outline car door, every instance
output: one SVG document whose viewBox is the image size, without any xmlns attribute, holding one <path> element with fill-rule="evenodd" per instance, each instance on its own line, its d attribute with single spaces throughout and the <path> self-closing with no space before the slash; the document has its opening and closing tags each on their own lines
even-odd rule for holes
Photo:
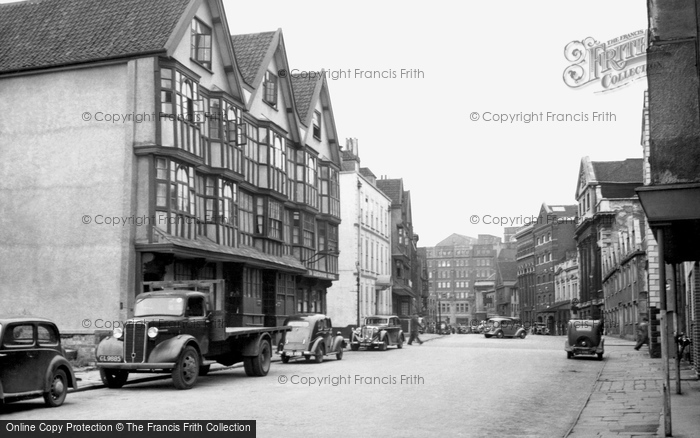
<svg viewBox="0 0 700 438">
<path fill-rule="evenodd" d="M 43 378 L 46 374 L 46 372 L 55 356 L 59 354 L 60 346 L 60 337 L 58 333 L 58 329 L 53 324 L 43 323 L 37 323 L 37 346 L 35 359 L 37 362 L 37 367 Z"/>
<path fill-rule="evenodd" d="M 43 390 L 43 376 L 40 371 L 35 347 L 36 339 L 36 326 L 32 323 L 23 322 L 10 324 L 5 328 L 0 351 L 0 378 L 3 385 L 3 389 L 6 394 L 19 393 L 39 390 Z"/>
<path fill-rule="evenodd" d="M 331 330 L 327 319 L 319 319 L 318 323 L 318 335 L 322 340 L 325 347 L 325 353 L 329 353 L 332 347 L 332 340 L 330 337 Z"/>
</svg>

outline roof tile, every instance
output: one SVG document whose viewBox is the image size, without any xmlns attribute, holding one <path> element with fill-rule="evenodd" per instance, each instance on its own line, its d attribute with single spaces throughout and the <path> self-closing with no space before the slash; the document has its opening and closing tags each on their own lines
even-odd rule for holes
<svg viewBox="0 0 700 438">
<path fill-rule="evenodd" d="M 249 34 L 233 35 L 231 37 L 238 66 L 244 81 L 250 86 L 254 86 L 254 82 L 256 75 L 276 32 L 266 32 Z"/>
</svg>

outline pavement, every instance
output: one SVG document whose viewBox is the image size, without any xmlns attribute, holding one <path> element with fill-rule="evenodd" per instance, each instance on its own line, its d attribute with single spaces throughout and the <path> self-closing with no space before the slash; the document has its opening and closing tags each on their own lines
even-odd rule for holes
<svg viewBox="0 0 700 438">
<path fill-rule="evenodd" d="M 101 379 L 99 371 L 95 366 L 88 366 L 84 367 L 74 367 L 74 372 L 78 381 L 78 390 L 69 389 L 69 392 L 79 392 L 88 390 L 104 388 L 106 387 Z M 171 374 L 155 373 L 130 373 L 127 384 L 140 383 L 171 378 Z M 209 373 L 219 372 L 225 370 L 234 369 L 243 367 L 242 363 L 235 364 L 231 366 L 226 366 L 216 363 L 212 363 Z M 434 334 L 420 334 L 421 341 L 427 342 L 445 336 Z M 281 357 L 274 353 L 270 362 L 281 362 Z M 403 348 L 412 348 L 420 345 L 413 345 L 409 346 L 405 344 Z M 350 351 L 349 344 L 345 351 Z"/>
<path fill-rule="evenodd" d="M 650 358 L 647 345 L 639 351 L 633 350 L 634 342 L 612 337 L 606 337 L 604 363 L 590 395 L 577 420 L 565 437 L 661 437 L 665 436 L 684 437 L 700 437 L 700 384 L 694 371 L 686 364 L 681 365 L 681 394 L 676 394 L 675 364 L 671 361 L 671 428 L 672 435 L 666 435 L 664 429 L 663 404 L 663 391 L 664 381 L 662 360 Z"/>
</svg>

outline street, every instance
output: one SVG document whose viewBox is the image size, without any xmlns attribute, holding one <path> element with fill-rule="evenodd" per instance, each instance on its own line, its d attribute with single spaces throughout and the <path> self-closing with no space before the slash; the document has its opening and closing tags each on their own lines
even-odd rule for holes
<svg viewBox="0 0 700 438">
<path fill-rule="evenodd" d="M 346 352 L 341 362 L 329 355 L 321 364 L 303 362 L 273 363 L 268 377 L 248 378 L 242 368 L 222 370 L 201 378 L 194 389 L 186 391 L 175 390 L 170 379 L 128 385 L 118 390 L 100 389 L 69 394 L 64 405 L 55 409 L 46 409 L 40 399 L 6 405 L 2 420 L 98 420 L 224 420 L 257 420 L 258 437 L 287 436 L 422 436 L 438 433 L 448 436 L 563 436 L 572 425 L 590 392 L 603 362 L 586 358 L 567 360 L 563 348 L 564 338 L 553 336 L 529 336 L 525 339 L 487 339 L 480 335 L 449 335 L 399 350 Z"/>
</svg>

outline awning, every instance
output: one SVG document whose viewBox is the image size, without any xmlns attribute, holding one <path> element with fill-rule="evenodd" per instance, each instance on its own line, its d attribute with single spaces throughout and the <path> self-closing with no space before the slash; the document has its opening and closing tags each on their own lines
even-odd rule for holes
<svg viewBox="0 0 700 438">
<path fill-rule="evenodd" d="M 135 243 L 135 250 L 142 253 L 152 252 L 157 253 L 169 253 L 188 258 L 204 258 L 211 261 L 234 262 L 243 263 L 262 268 L 276 269 L 291 273 L 305 274 L 309 271 L 300 261 L 292 257 L 286 256 L 280 257 L 266 254 L 254 248 L 235 248 L 217 244 L 205 237 L 201 236 L 194 240 L 174 236 L 154 227 L 154 243 Z"/>
<path fill-rule="evenodd" d="M 556 313 L 557 311 L 570 310 L 570 301 L 564 301 L 549 307 L 549 308 L 539 311 L 539 313 Z"/>
</svg>

